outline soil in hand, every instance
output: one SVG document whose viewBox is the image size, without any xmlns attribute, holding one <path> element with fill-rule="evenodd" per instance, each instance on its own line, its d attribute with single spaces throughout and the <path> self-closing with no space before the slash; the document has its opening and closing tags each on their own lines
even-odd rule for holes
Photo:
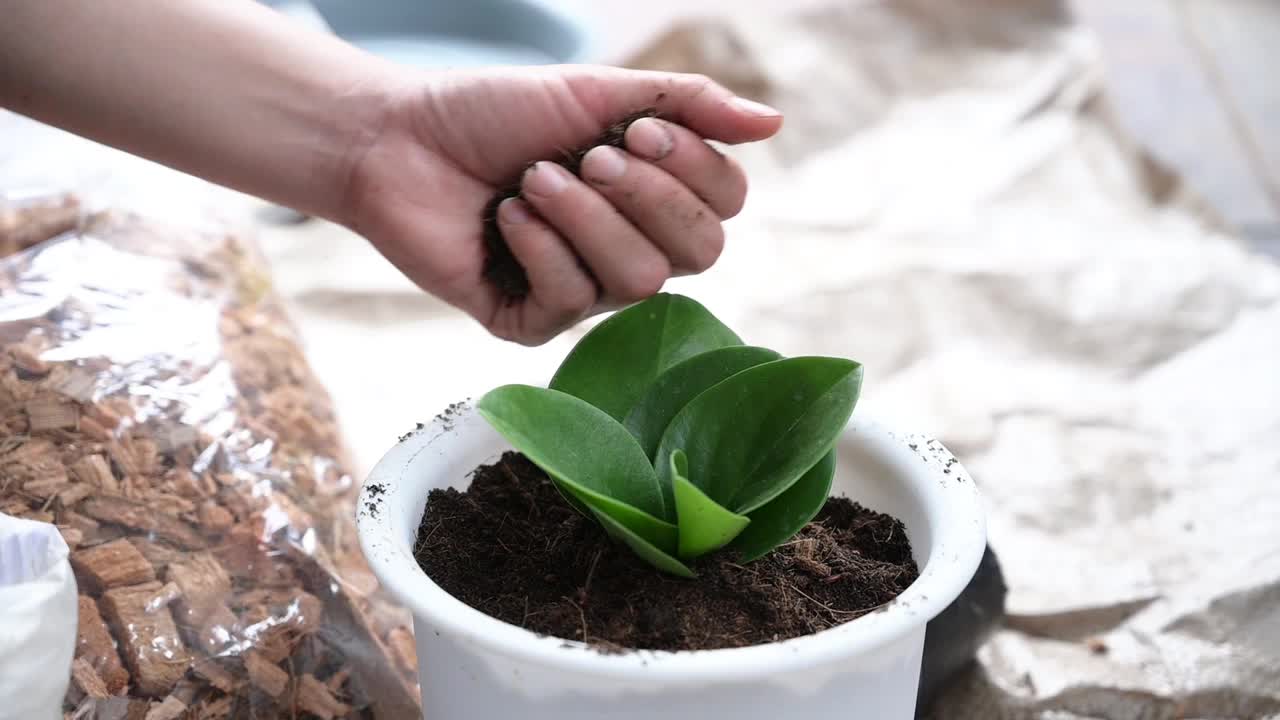
<svg viewBox="0 0 1280 720">
<path fill-rule="evenodd" d="M 675 651 L 741 647 L 788 639 L 824 630 L 886 606 L 916 579 L 918 572 L 902 522 L 842 498 L 831 498 L 817 518 L 786 544 L 760 560 L 742 565 L 728 552 L 707 556 L 693 566 L 699 578 L 691 581 L 661 574 L 609 539 L 600 527 L 569 506 L 543 471 L 517 453 L 507 453 L 497 464 L 479 467 L 467 492 L 450 489 L 432 491 L 419 531 L 416 553 L 419 564 L 444 590 L 484 613 L 543 635 L 585 641 L 605 650 L 641 649 Z"/>
<path fill-rule="evenodd" d="M 530 288 L 527 274 L 512 253 L 499 227 L 497 217 L 498 206 L 506 199 L 520 196 L 520 184 L 518 179 L 494 195 L 484 209 L 482 219 L 482 231 L 487 254 L 483 270 L 484 278 L 494 285 L 509 302 L 516 302 L 526 297 Z M 657 116 L 657 110 L 652 108 L 630 114 L 606 129 L 595 141 L 576 150 L 565 152 L 562 157 L 554 160 L 576 176 L 580 176 L 582 158 L 590 149 L 603 145 L 622 148 L 626 131 L 632 122 L 641 118 Z"/>
</svg>

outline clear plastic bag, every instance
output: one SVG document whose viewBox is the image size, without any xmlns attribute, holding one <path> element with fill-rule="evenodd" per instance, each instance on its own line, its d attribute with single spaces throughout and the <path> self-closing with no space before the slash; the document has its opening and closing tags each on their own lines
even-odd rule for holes
<svg viewBox="0 0 1280 720">
<path fill-rule="evenodd" d="M 382 596 L 360 553 L 353 523 L 356 485 L 344 469 L 342 443 L 327 395 L 314 379 L 253 245 L 234 235 L 179 230 L 127 214 L 83 213 L 74 198 L 59 196 L 0 202 L 0 253 L 14 253 L 0 260 L 0 512 L 55 523 L 68 543 L 80 593 L 78 641 L 64 713 L 74 718 L 406 718 L 419 716 L 410 619 Z"/>
</svg>

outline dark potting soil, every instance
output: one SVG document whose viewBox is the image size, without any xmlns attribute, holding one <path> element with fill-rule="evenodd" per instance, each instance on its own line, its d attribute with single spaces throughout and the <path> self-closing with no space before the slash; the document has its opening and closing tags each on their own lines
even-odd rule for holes
<svg viewBox="0 0 1280 720">
<path fill-rule="evenodd" d="M 842 498 L 831 498 L 817 518 L 793 539 L 763 559 L 742 566 L 728 551 L 702 559 L 694 565 L 698 580 L 679 579 L 654 570 L 567 504 L 543 471 L 517 453 L 508 453 L 496 464 L 478 468 L 466 493 L 451 489 L 432 491 L 419 531 L 416 558 L 423 569 L 445 590 L 481 612 L 540 634 L 592 643 L 601 649 L 698 650 L 748 646 L 797 637 L 826 629 L 886 606 L 916 579 L 918 572 L 902 522 Z"/>
<path fill-rule="evenodd" d="M 497 218 L 498 207 L 505 199 L 520 196 L 520 183 L 518 179 L 498 192 L 485 207 L 482 216 L 482 231 L 487 254 L 483 270 L 484 278 L 494 285 L 510 303 L 525 298 L 529 291 L 529 282 L 525 271 L 514 256 L 501 232 Z M 575 150 L 565 152 L 562 157 L 553 160 L 564 167 L 576 176 L 580 176 L 582 159 L 589 150 L 597 146 L 604 145 L 620 148 L 624 146 L 625 133 L 630 124 L 640 118 L 657 116 L 656 109 L 651 108 L 630 114 L 605 130 L 595 141 Z"/>
</svg>

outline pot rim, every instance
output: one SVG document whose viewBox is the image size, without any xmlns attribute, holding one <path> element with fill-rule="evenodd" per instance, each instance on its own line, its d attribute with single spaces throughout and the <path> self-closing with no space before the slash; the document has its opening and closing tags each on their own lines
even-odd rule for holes
<svg viewBox="0 0 1280 720">
<path fill-rule="evenodd" d="M 908 483 L 929 524 L 934 541 L 916 581 L 887 606 L 827 630 L 788 640 L 742 648 L 674 652 L 641 650 L 606 655 L 578 641 L 541 636 L 478 611 L 444 591 L 419 567 L 390 507 L 402 502 L 423 503 L 424 498 L 411 496 L 400 478 L 423 452 L 472 432 L 487 432 L 500 439 L 470 404 L 461 404 L 450 417 L 439 417 L 402 439 L 384 455 L 364 483 L 358 498 L 357 526 L 361 545 L 370 567 L 386 590 L 415 615 L 416 632 L 447 633 L 501 655 L 568 672 L 610 677 L 642 676 L 674 686 L 701 685 L 788 673 L 865 656 L 914 632 L 940 613 L 959 595 L 976 571 L 986 546 L 986 529 L 980 494 L 966 471 L 944 446 L 926 435 L 897 433 L 855 412 L 842 437 L 854 436 Z"/>
</svg>

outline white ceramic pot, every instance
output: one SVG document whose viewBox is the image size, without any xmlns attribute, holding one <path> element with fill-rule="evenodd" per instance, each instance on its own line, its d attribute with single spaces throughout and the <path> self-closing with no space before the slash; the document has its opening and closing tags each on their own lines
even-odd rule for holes
<svg viewBox="0 0 1280 720">
<path fill-rule="evenodd" d="M 855 413 L 839 445 L 839 463 L 833 492 L 899 518 L 905 525 L 922 575 L 889 607 L 812 636 L 750 648 L 674 653 L 599 654 L 577 642 L 539 636 L 471 609 L 438 587 L 418 566 L 411 551 L 429 492 L 441 487 L 464 489 L 474 468 L 495 460 L 511 447 L 469 406 L 438 419 L 401 441 L 384 456 L 363 487 L 358 514 L 359 537 L 370 565 L 385 587 L 413 613 L 425 718 L 432 720 L 653 720 L 701 720 L 705 718 L 836 720 L 906 720 L 913 717 L 926 624 L 958 596 L 976 571 L 987 539 L 979 495 L 973 483 L 945 447 L 929 438 L 895 433 Z"/>
</svg>

